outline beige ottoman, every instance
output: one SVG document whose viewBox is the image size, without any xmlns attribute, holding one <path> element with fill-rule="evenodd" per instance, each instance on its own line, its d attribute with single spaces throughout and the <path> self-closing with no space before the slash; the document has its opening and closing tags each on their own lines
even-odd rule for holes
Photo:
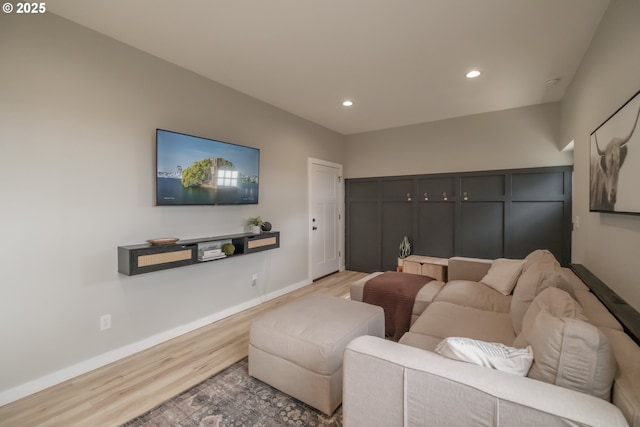
<svg viewBox="0 0 640 427">
<path fill-rule="evenodd" d="M 250 328 L 249 359 L 249 374 L 254 377 L 329 415 L 333 413 L 342 401 L 342 369 L 343 353 L 347 344 L 357 336 L 370 335 L 384 338 L 384 312 L 380 307 L 321 294 L 311 294 L 275 309 L 254 320 Z"/>
</svg>

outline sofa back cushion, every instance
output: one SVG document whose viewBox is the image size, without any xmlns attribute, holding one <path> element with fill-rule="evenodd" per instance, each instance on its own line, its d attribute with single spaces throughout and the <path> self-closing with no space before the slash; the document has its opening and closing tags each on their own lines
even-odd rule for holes
<svg viewBox="0 0 640 427">
<path fill-rule="evenodd" d="M 482 310 L 503 313 L 510 313 L 511 301 L 512 295 L 504 295 L 481 283 L 475 281 L 461 280 L 450 280 L 439 292 L 435 297 L 433 301 L 443 301 L 452 303 L 457 305 L 476 308 Z M 434 283 L 434 281 L 428 283 Z"/>
<path fill-rule="evenodd" d="M 533 348 L 534 358 L 528 377 L 589 394 L 606 400 L 610 399 L 611 386 L 617 369 L 613 351 L 606 336 L 598 328 L 587 321 L 579 304 L 568 294 L 560 289 L 550 288 L 540 293 L 531 304 L 524 318 L 523 329 L 514 342 L 514 347 L 524 347 L 529 345 Z"/>
<path fill-rule="evenodd" d="M 555 259 L 551 260 L 546 260 L 533 263 L 529 261 L 525 262 L 522 272 L 513 291 L 513 296 L 511 302 L 511 317 L 513 328 L 517 336 L 522 330 L 522 325 L 523 319 L 531 303 L 540 292 L 549 287 L 555 288 L 559 286 L 560 280 L 560 269 L 556 265 Z"/>
<path fill-rule="evenodd" d="M 549 262 L 553 263 L 559 267 L 560 265 L 553 254 L 549 251 L 544 249 L 540 249 L 532 252 L 524 258 L 525 262 L 523 268 L 523 272 L 530 267 L 535 265 L 541 262 Z"/>
</svg>

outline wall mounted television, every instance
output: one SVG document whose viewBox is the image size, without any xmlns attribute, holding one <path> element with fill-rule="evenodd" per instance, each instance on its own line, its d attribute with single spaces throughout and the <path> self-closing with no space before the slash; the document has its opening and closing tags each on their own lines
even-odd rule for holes
<svg viewBox="0 0 640 427">
<path fill-rule="evenodd" d="M 258 204 L 260 149 L 164 130 L 156 129 L 156 206 L 175 205 L 235 205 Z"/>
</svg>

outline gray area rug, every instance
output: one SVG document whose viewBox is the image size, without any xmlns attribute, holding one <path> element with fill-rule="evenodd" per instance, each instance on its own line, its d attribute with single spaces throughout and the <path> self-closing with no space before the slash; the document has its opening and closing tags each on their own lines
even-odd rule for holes
<svg viewBox="0 0 640 427">
<path fill-rule="evenodd" d="M 245 358 L 199 384 L 140 416 L 124 424 L 123 427 L 146 426 L 222 427 L 231 426 L 325 426 L 329 427 L 342 426 L 342 406 L 330 417 L 315 409 L 291 397 L 248 375 L 248 359 Z"/>
</svg>

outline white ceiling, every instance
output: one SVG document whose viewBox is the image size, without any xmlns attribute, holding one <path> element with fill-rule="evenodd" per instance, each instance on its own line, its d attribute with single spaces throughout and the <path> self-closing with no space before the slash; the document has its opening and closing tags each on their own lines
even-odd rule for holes
<svg viewBox="0 0 640 427">
<path fill-rule="evenodd" d="M 343 134 L 350 134 L 561 100 L 610 0 L 178 0 L 49 0 L 47 10 L 256 98 Z M 465 79 L 465 73 L 474 67 L 484 72 L 478 79 Z M 341 101 L 348 98 L 355 102 L 351 108 L 341 107 Z M 544 83 L 551 78 L 562 78 L 558 84 L 550 86 Z"/>
</svg>

